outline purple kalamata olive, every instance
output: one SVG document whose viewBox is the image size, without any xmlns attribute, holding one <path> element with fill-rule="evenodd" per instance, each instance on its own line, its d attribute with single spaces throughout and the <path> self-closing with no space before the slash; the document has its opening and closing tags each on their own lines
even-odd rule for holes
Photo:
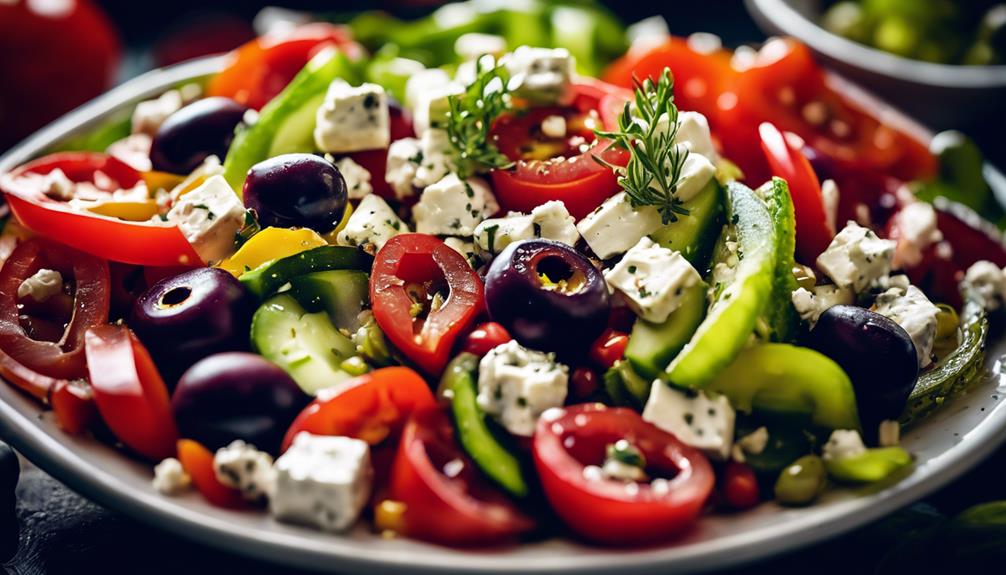
<svg viewBox="0 0 1006 575">
<path fill-rule="evenodd" d="M 278 453 L 283 437 L 293 420 L 311 400 L 285 371 L 258 355 L 242 352 L 229 352 L 210 356 L 199 361 L 185 372 L 172 395 L 172 410 L 181 436 L 199 441 L 210 450 L 215 450 L 228 444 L 235 439 L 240 439 L 272 454 Z"/>
<path fill-rule="evenodd" d="M 135 303 L 129 324 L 150 352 L 169 385 L 198 360 L 218 352 L 247 350 L 248 345 L 247 336 L 254 304 L 244 287 L 229 272 L 216 268 L 198 268 L 157 282 L 142 294 Z"/>
<path fill-rule="evenodd" d="M 156 132 L 151 143 L 150 158 L 154 170 L 178 174 L 188 174 L 196 168 L 211 154 L 223 161 L 233 138 L 236 127 L 241 123 L 248 108 L 228 98 L 220 97 L 210 97 L 193 102 L 168 117 Z"/>
<path fill-rule="evenodd" d="M 835 361 L 849 375 L 855 390 L 861 422 L 867 437 L 875 437 L 878 424 L 885 419 L 898 419 L 905 407 L 907 400 L 917 381 L 919 369 L 916 349 L 908 333 L 894 321 L 868 309 L 847 305 L 839 305 L 831 308 L 822 314 L 804 343 Z"/>
<path fill-rule="evenodd" d="M 609 312 L 609 295 L 603 276 L 588 260 L 566 244 L 548 240 L 528 240 L 509 244 L 492 262 L 485 279 L 485 294 L 488 311 L 493 320 L 502 324 L 517 341 L 533 349 L 556 352 L 559 357 L 569 360 L 585 356 L 591 344 L 605 328 Z"/>
<path fill-rule="evenodd" d="M 246 207 L 255 210 L 262 226 L 288 227 L 306 227 L 325 234 L 335 228 L 343 215 L 347 201 L 347 188 L 343 176 L 333 164 L 325 159 L 311 154 L 286 154 L 271 158 L 254 165 L 249 171 L 245 180 L 243 196 Z"/>
</svg>

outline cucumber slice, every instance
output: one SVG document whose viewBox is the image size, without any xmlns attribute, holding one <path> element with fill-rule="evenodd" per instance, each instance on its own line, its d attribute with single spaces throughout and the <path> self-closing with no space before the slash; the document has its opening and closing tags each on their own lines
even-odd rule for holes
<svg viewBox="0 0 1006 575">
<path fill-rule="evenodd" d="M 693 198 L 681 205 L 689 211 L 689 215 L 662 227 L 649 236 L 653 241 L 670 250 L 678 251 L 703 275 L 708 266 L 712 251 L 724 223 L 723 218 L 724 192 L 714 178 Z"/>
<path fill-rule="evenodd" d="M 268 300 L 254 314 L 251 326 L 251 344 L 256 351 L 288 372 L 291 376 L 306 393 L 313 395 L 322 389 L 330 387 L 352 377 L 340 368 L 342 361 L 356 355 L 355 347 L 350 340 L 333 326 L 324 312 L 308 313 L 290 295 L 282 294 Z"/>
<path fill-rule="evenodd" d="M 319 271 L 342 269 L 369 271 L 372 264 L 372 257 L 360 250 L 353 247 L 325 245 L 285 257 L 267 262 L 241 275 L 239 279 L 244 286 L 258 298 L 263 299 L 273 294 L 295 277 Z"/>
<path fill-rule="evenodd" d="M 289 293 L 310 312 L 324 311 L 337 329 L 355 332 L 360 326 L 359 315 L 369 304 L 369 277 L 365 272 L 349 270 L 332 270 L 301 275 L 290 280 L 291 288 Z"/>
<path fill-rule="evenodd" d="M 706 315 L 706 295 L 707 287 L 703 282 L 686 291 L 682 297 L 681 306 L 671 314 L 665 322 L 656 324 L 638 318 L 633 326 L 625 356 L 632 366 L 635 372 L 651 381 L 659 375 L 689 341 Z"/>
<path fill-rule="evenodd" d="M 799 317 L 792 303 L 792 292 L 799 287 L 793 272 L 795 265 L 796 225 L 794 209 L 787 182 L 780 178 L 774 178 L 756 191 L 766 203 L 774 225 L 777 244 L 776 253 L 777 259 L 773 281 L 773 289 L 770 303 L 766 307 L 762 316 L 764 325 L 768 327 L 767 340 L 775 342 L 795 342 L 800 323 Z"/>
</svg>

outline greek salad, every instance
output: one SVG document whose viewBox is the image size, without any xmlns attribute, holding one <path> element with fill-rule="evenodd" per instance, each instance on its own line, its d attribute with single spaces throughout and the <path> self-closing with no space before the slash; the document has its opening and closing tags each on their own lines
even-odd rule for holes
<svg viewBox="0 0 1006 575">
<path fill-rule="evenodd" d="M 1006 254 L 998 229 L 975 211 L 998 218 L 973 145 L 959 134 L 942 134 L 930 143 L 863 104 L 814 62 L 806 47 L 785 38 L 729 52 L 710 34 L 672 38 L 658 20 L 633 26 L 624 45 L 563 46 L 561 26 L 529 45 L 511 10 L 479 3 L 443 7 L 432 19 L 367 27 L 381 15 L 360 17 L 350 26 L 315 23 L 268 34 L 234 51 L 220 72 L 138 103 L 126 122 L 114 122 L 3 175 L 0 185 L 9 211 L 0 240 L 0 376 L 47 406 L 66 433 L 89 434 L 151 464 L 153 488 L 170 497 L 193 489 L 213 505 L 269 513 L 277 520 L 334 532 L 358 528 L 456 546 L 503 544 L 563 533 L 605 546 L 669 542 L 708 513 L 751 508 L 765 501 L 808 506 L 831 487 L 897 480 L 914 463 L 898 434 L 980 376 L 990 316 L 1003 308 Z M 581 10 L 603 31 L 607 15 Z"/>
</svg>

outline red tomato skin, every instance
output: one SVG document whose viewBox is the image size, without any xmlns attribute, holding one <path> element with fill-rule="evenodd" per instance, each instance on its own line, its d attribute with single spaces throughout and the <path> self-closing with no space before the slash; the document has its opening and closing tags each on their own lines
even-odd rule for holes
<svg viewBox="0 0 1006 575">
<path fill-rule="evenodd" d="M 613 366 L 615 362 L 623 358 L 629 341 L 629 334 L 614 329 L 608 328 L 596 340 L 591 347 L 589 354 L 590 358 L 598 368 L 605 370 Z"/>
<path fill-rule="evenodd" d="M 599 388 L 599 382 L 600 378 L 594 370 L 584 367 L 578 367 L 572 371 L 570 378 L 570 396 L 569 400 L 574 402 L 586 400 L 595 394 Z"/>
<path fill-rule="evenodd" d="M 389 240 L 376 256 L 371 274 L 370 293 L 375 320 L 390 342 L 409 359 L 429 375 L 439 375 L 445 367 L 454 343 L 461 334 L 465 332 L 484 308 L 484 287 L 482 281 L 463 256 L 435 237 L 423 234 L 412 233 L 397 235 Z M 420 283 L 443 278 L 451 292 L 443 306 L 435 311 L 431 311 L 420 326 L 410 314 L 412 300 L 404 285 L 411 282 Z"/>
<path fill-rule="evenodd" d="M 477 325 L 466 337 L 462 347 L 462 351 L 470 353 L 480 357 L 486 355 L 490 350 L 513 339 L 505 328 L 499 323 L 490 321 Z"/>
<path fill-rule="evenodd" d="M 193 440 L 181 439 L 177 443 L 177 457 L 185 470 L 191 478 L 193 484 L 203 497 L 212 504 L 219 507 L 234 509 L 240 509 L 248 506 L 239 491 L 223 485 L 216 477 L 213 467 L 214 454 L 201 444 Z"/>
<path fill-rule="evenodd" d="M 533 522 L 515 509 L 509 501 L 490 486 L 474 471 L 474 465 L 460 449 L 453 436 L 453 425 L 448 414 L 437 408 L 416 412 L 406 426 L 392 468 L 387 497 L 406 504 L 404 519 L 405 535 L 441 544 L 461 546 L 485 545 L 515 540 L 519 535 L 533 528 Z M 431 462 L 431 451 L 439 455 L 448 454 L 453 459 L 463 462 L 465 471 L 452 480 Z M 478 497 L 469 492 L 473 488 L 477 490 Z"/>
<path fill-rule="evenodd" d="M 661 542 L 680 534 L 695 522 L 714 487 L 715 477 L 712 468 L 703 454 L 681 443 L 672 435 L 664 432 L 646 422 L 633 409 L 609 408 L 601 404 L 581 404 L 544 414 L 539 420 L 533 440 L 534 460 L 544 492 L 553 509 L 574 532 L 591 541 L 606 545 L 640 545 Z M 565 443 L 570 438 L 575 438 L 571 444 L 581 454 L 589 450 L 591 463 L 597 464 L 602 459 L 606 445 L 625 438 L 642 451 L 648 464 L 676 470 L 677 474 L 669 481 L 667 493 L 655 494 L 649 484 L 639 484 L 635 494 L 631 494 L 621 481 L 587 479 L 583 472 L 585 463 L 572 454 Z"/>
<path fill-rule="evenodd" d="M 112 325 L 91 327 L 85 334 L 85 346 L 91 383 L 96 404 L 103 419 L 117 439 L 133 451 L 151 460 L 158 461 L 175 454 L 178 436 L 171 410 L 168 391 L 147 351 L 127 327 Z"/>
<path fill-rule="evenodd" d="M 742 463 L 731 461 L 724 468 L 722 480 L 721 494 L 725 503 L 730 507 L 737 510 L 744 510 L 756 506 L 760 501 L 760 493 L 756 475 L 750 467 Z"/>
</svg>

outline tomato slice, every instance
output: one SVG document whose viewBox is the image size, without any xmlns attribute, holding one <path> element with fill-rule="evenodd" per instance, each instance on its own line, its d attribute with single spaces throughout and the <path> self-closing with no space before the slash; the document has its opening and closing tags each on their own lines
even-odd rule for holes
<svg viewBox="0 0 1006 575">
<path fill-rule="evenodd" d="M 519 512 L 513 504 L 483 478 L 473 463 L 457 444 L 451 419 L 443 410 L 435 408 L 417 412 L 406 425 L 393 466 L 387 495 L 391 499 L 405 504 L 402 526 L 404 535 L 448 545 L 479 545 L 511 540 L 533 528 L 532 520 Z"/>
<path fill-rule="evenodd" d="M 696 520 L 714 487 L 715 477 L 706 456 L 682 443 L 673 436 L 646 422 L 635 411 L 625 408 L 609 408 L 601 404 L 583 404 L 547 412 L 539 420 L 533 440 L 533 454 L 544 492 L 552 507 L 571 529 L 586 538 L 599 543 L 618 545 L 655 543 L 679 534 Z M 607 446 L 623 439 L 628 441 L 644 455 L 647 474 L 668 478 L 656 489 L 653 483 L 630 483 L 602 478 L 589 478 L 584 472 L 586 465 L 600 465 L 604 460 Z"/>
<path fill-rule="evenodd" d="M 171 411 L 168 391 L 146 349 L 126 326 L 118 325 L 103 325 L 90 328 L 85 335 L 85 346 L 91 383 L 96 404 L 103 419 L 117 439 L 127 447 L 146 458 L 157 461 L 175 454 L 177 431 Z"/>
<path fill-rule="evenodd" d="M 207 95 L 228 97 L 255 109 L 260 109 L 286 87 L 312 56 L 329 46 L 336 46 L 353 60 L 363 56 L 363 48 L 351 40 L 351 35 L 347 27 L 323 23 L 312 23 L 292 29 L 267 34 L 245 44 L 231 53 L 231 61 L 226 68 L 212 78 L 207 87 Z"/>
<path fill-rule="evenodd" d="M 390 437 L 398 437 L 405 423 L 414 411 L 435 406 L 436 402 L 428 385 L 421 376 L 411 369 L 403 367 L 386 367 L 357 377 L 336 387 L 319 392 L 318 397 L 309 404 L 292 423 L 283 440 L 282 451 L 286 450 L 299 432 L 306 432 L 317 435 L 346 436 L 365 440 L 371 445 L 380 444 Z"/>
<path fill-rule="evenodd" d="M 126 221 L 72 208 L 67 203 L 48 198 L 40 188 L 40 176 L 59 168 L 74 182 L 91 184 L 98 193 L 132 187 L 141 181 L 140 173 L 119 160 L 106 154 L 87 152 L 67 152 L 49 155 L 19 167 L 0 180 L 0 186 L 12 211 L 22 225 L 38 234 L 59 242 L 70 243 L 78 250 L 110 260 L 133 264 L 157 266 L 200 265 L 201 260 L 177 226 L 159 223 Z"/>
<path fill-rule="evenodd" d="M 607 369 L 611 367 L 619 360 L 623 358 L 629 341 L 629 334 L 615 329 L 607 328 L 595 341 L 590 348 L 589 355 L 590 358 L 596 366 L 602 369 Z"/>
<path fill-rule="evenodd" d="M 787 132 L 785 136 L 773 125 L 767 122 L 761 124 L 759 128 L 762 149 L 770 167 L 772 174 L 787 181 L 792 197 L 796 221 L 796 254 L 799 261 L 813 265 L 818 256 L 827 249 L 836 232 L 828 219 L 819 180 L 809 161 L 801 152 L 802 142 L 799 137 Z"/>
<path fill-rule="evenodd" d="M 107 262 L 72 249 L 43 239 L 30 239 L 18 245 L 0 271 L 0 349 L 13 360 L 32 371 L 54 378 L 72 379 L 85 377 L 84 334 L 87 329 L 107 322 L 110 302 L 110 282 Z M 60 338 L 56 341 L 41 341 L 30 337 L 21 324 L 21 317 L 24 311 L 19 305 L 17 292 L 24 280 L 44 268 L 57 270 L 68 281 L 74 282 L 73 310 Z"/>
<path fill-rule="evenodd" d="M 468 352 L 479 357 L 486 355 L 490 350 L 513 339 L 505 328 L 499 323 L 490 321 L 478 325 L 465 337 L 462 351 Z"/>
<path fill-rule="evenodd" d="M 375 257 L 370 280 L 370 293 L 375 321 L 397 349 L 429 375 L 437 375 L 443 371 L 455 340 L 465 332 L 484 308 L 484 288 L 481 280 L 462 255 L 435 237 L 423 234 L 401 234 L 390 239 Z M 447 294 L 441 297 L 440 292 L 445 290 Z"/>
<path fill-rule="evenodd" d="M 217 479 L 213 466 L 214 453 L 194 440 L 180 439 L 177 443 L 177 457 L 185 470 L 191 478 L 193 484 L 206 500 L 219 507 L 238 509 L 248 506 L 239 491 L 223 484 Z"/>
</svg>

